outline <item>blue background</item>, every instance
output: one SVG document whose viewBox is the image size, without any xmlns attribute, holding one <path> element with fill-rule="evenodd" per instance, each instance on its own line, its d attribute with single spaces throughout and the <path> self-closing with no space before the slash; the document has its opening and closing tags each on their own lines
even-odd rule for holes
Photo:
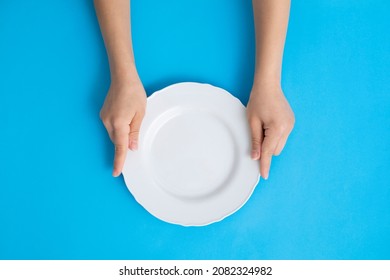
<svg viewBox="0 0 390 280">
<path fill-rule="evenodd" d="M 107 58 L 91 1 L 70 0 L 56 1 L 0 1 L 0 259 L 390 259 L 390 41 L 389 0 L 379 0 L 293 0 L 283 66 L 283 88 L 296 114 L 296 126 L 282 155 L 274 160 L 269 181 L 261 181 L 248 203 L 239 211 L 223 221 L 206 227 L 186 228 L 161 222 L 146 212 L 132 197 L 121 178 L 111 178 L 113 148 L 98 115 L 110 82 Z M 184 81 L 206 82 L 225 88 L 246 103 L 250 92 L 254 67 L 254 35 L 251 2 L 247 0 L 202 0 L 182 1 L 132 0 L 134 50 L 139 73 L 149 94 L 169 84 Z"/>
</svg>

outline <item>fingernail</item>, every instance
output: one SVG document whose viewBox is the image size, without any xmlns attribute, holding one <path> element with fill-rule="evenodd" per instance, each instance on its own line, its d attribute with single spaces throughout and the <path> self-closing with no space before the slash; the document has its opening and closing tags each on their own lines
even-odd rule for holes
<svg viewBox="0 0 390 280">
<path fill-rule="evenodd" d="M 130 149 L 133 150 L 133 151 L 138 149 L 138 143 L 136 141 L 132 141 L 130 144 Z"/>
<path fill-rule="evenodd" d="M 251 156 L 253 160 L 257 160 L 259 156 L 259 152 L 257 151 L 252 151 Z"/>
</svg>

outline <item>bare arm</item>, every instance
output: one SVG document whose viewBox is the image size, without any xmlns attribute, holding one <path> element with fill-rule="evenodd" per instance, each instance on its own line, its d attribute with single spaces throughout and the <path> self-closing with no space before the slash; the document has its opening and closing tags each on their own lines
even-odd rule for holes
<svg viewBox="0 0 390 280">
<path fill-rule="evenodd" d="M 253 0 L 253 8 L 255 21 L 256 41 L 256 62 L 254 82 L 248 106 L 248 118 L 251 129 L 252 137 L 252 158 L 256 160 L 260 158 L 260 172 L 263 178 L 267 179 L 268 177 L 272 156 L 280 154 L 294 125 L 294 115 L 284 95 L 280 85 L 282 60 L 289 15 L 290 5 L 290 0 Z"/>
<path fill-rule="evenodd" d="M 108 55 L 110 65 L 111 77 L 115 79 L 128 75 L 130 71 L 134 69 L 134 61 L 131 36 L 130 17 L 130 0 L 117 0 L 113 1 L 105 0 L 94 0 L 95 7 Z"/>
<path fill-rule="evenodd" d="M 255 82 L 272 82 L 277 84 L 280 83 L 282 59 L 288 22 L 290 6 L 290 0 L 253 0 L 253 6 L 255 23 L 256 37 L 256 63 Z"/>
<path fill-rule="evenodd" d="M 128 148 L 135 150 L 138 146 L 138 136 L 146 105 L 146 95 L 135 66 L 132 46 L 130 20 L 130 0 L 94 0 L 95 7 L 108 55 L 110 67 L 111 79 L 111 85 L 105 101 L 103 107 L 100 112 L 100 116 L 108 132 L 111 139 L 115 146 L 115 152 L 113 176 L 119 176 L 122 170 L 125 160 Z"/>
</svg>

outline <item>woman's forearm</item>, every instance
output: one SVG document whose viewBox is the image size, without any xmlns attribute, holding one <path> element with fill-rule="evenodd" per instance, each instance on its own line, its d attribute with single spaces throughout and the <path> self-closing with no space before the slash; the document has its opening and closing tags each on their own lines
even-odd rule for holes
<svg viewBox="0 0 390 280">
<path fill-rule="evenodd" d="M 290 0 L 252 0 L 254 13 L 256 36 L 256 62 L 254 82 L 249 102 L 247 108 L 247 114 L 251 130 L 252 142 L 252 150 L 251 155 L 254 160 L 260 160 L 260 172 L 262 177 L 266 179 L 268 178 L 272 157 L 281 153 L 292 130 L 295 122 L 294 114 L 287 100 L 284 95 L 280 84 L 281 80 L 281 72 L 283 52 L 288 22 L 290 6 Z"/>
<path fill-rule="evenodd" d="M 281 69 L 284 45 L 287 30 L 290 7 L 290 0 L 253 0 L 253 7 L 255 23 L 256 39 L 256 56 L 255 79 L 255 83 L 280 83 L 281 75 Z"/>
<path fill-rule="evenodd" d="M 95 7 L 108 55 L 110 67 L 111 79 L 111 84 L 103 106 L 100 112 L 100 117 L 111 139 L 115 146 L 114 165 L 113 176 L 117 177 L 121 174 L 127 154 L 127 149 L 136 150 L 138 147 L 138 140 L 141 123 L 145 112 L 146 104 L 146 94 L 138 75 L 135 66 L 132 46 L 130 20 L 130 0 L 94 0 Z"/>
<path fill-rule="evenodd" d="M 128 79 L 135 70 L 131 36 L 130 17 L 130 0 L 94 0 L 95 7 L 99 23 L 104 40 L 108 55 L 112 80 L 116 80 L 126 76 Z"/>
</svg>

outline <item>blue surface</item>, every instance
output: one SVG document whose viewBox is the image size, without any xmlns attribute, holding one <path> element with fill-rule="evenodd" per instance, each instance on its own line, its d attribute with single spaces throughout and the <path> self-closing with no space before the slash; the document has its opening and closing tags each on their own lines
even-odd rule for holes
<svg viewBox="0 0 390 280">
<path fill-rule="evenodd" d="M 139 206 L 127 190 L 122 178 L 111 178 L 113 148 L 98 115 L 110 82 L 107 59 L 91 1 L 70 0 L 62 1 L 0 1 L 0 259 L 390 259 L 390 22 L 388 18 L 390 2 L 386 0 L 363 1 L 293 0 L 283 68 L 283 87 L 296 115 L 296 126 L 282 155 L 274 160 L 269 180 L 260 182 L 249 202 L 237 213 L 223 221 L 206 227 L 188 228 L 167 224 L 156 219 Z M 148 94 L 169 84 L 182 81 L 207 82 L 229 90 L 246 104 L 253 79 L 254 59 L 254 36 L 251 2 L 247 0 L 213 0 L 181 1 L 133 0 L 133 26 L 136 61 Z"/>
</svg>

